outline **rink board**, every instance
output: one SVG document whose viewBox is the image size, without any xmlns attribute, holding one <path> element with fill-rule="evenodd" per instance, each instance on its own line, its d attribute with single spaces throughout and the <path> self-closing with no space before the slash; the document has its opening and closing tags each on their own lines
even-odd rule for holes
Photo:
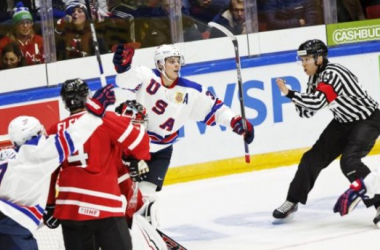
<svg viewBox="0 0 380 250">
<path fill-rule="evenodd" d="M 251 158 L 251 164 L 244 163 L 244 146 L 242 138 L 225 128 L 220 126 L 208 127 L 201 123 L 189 121 L 180 132 L 180 141 L 176 143 L 168 175 L 165 184 L 169 184 L 235 173 L 258 170 L 280 166 L 296 164 L 302 155 L 317 139 L 319 135 L 327 124 L 332 118 L 331 112 L 327 109 L 320 111 L 313 118 L 305 119 L 298 117 L 293 104 L 286 97 L 282 96 L 275 83 L 277 77 L 285 78 L 293 90 L 305 91 L 305 84 L 307 77 L 303 72 L 301 66 L 295 63 L 296 50 L 273 52 L 257 57 L 248 57 L 243 53 L 242 62 L 243 93 L 245 101 L 246 116 L 255 127 L 255 140 L 249 147 Z M 10 119 L 21 114 L 35 115 L 42 120 L 46 127 L 60 119 L 67 117 L 68 113 L 63 106 L 59 96 L 60 87 L 55 85 L 48 87 L 39 87 L 28 90 L 0 94 L 0 111 L 9 114 L 0 127 L 0 140 L 6 140 L 6 125 Z M 238 95 L 237 78 L 234 59 L 231 57 L 226 59 L 219 59 L 194 63 L 189 63 L 180 71 L 184 77 L 200 83 L 205 88 L 216 94 L 227 105 L 236 113 L 240 113 Z M 359 78 L 362 85 L 376 101 L 380 102 L 379 58 L 380 42 L 371 42 L 363 44 L 347 45 L 335 48 L 330 48 L 330 61 L 340 63 L 352 70 Z M 92 70 L 94 74 L 83 77 L 89 84 L 92 90 L 99 88 L 100 84 L 96 71 Z M 117 102 L 125 100 L 129 95 L 126 91 L 117 89 Z M 78 71 L 75 59 L 72 64 L 65 65 L 65 70 L 72 72 Z M 112 84 L 115 77 L 114 73 L 109 73 L 106 80 Z M 379 152 L 378 142 L 372 152 Z M 110 62 L 104 61 L 106 69 L 110 67 Z M 54 72 L 55 64 L 47 66 Z M 144 53 L 152 52 L 152 49 L 146 49 Z M 143 59 L 139 59 L 134 63 L 139 63 Z M 243 45 L 241 50 L 247 49 Z M 27 74 L 23 78 L 30 78 Z M 187 48 L 186 53 L 191 49 Z M 55 77 L 51 76 L 50 81 Z"/>
</svg>

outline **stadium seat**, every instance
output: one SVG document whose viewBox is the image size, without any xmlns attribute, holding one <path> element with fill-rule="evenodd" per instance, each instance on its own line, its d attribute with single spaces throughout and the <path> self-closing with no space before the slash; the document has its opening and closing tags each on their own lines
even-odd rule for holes
<svg viewBox="0 0 380 250">
<path fill-rule="evenodd" d="M 370 19 L 375 19 L 380 18 L 380 4 L 377 5 L 367 6 L 366 10 L 367 18 Z"/>
</svg>

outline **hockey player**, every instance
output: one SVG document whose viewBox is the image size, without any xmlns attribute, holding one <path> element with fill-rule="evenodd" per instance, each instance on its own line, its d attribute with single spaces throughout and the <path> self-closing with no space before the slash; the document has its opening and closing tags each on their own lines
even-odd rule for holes
<svg viewBox="0 0 380 250">
<path fill-rule="evenodd" d="M 247 130 L 244 130 L 243 124 L 244 120 L 239 116 L 236 115 L 219 99 L 210 92 L 206 90 L 199 84 L 180 77 L 180 69 L 184 62 L 184 58 L 182 54 L 176 46 L 172 44 L 165 44 L 158 47 L 155 52 L 154 57 L 156 69 L 152 70 L 144 66 L 131 67 L 134 49 L 119 43 L 116 47 L 113 60 L 117 74 L 115 82 L 118 86 L 125 89 L 133 90 L 136 94 L 136 100 L 144 106 L 149 117 L 148 131 L 151 141 L 151 160 L 146 161 L 149 167 L 149 171 L 143 178 L 139 186 L 144 196 L 154 201 L 156 198 L 155 192 L 161 190 L 170 162 L 173 149 L 173 145 L 176 141 L 180 130 L 188 120 L 201 121 L 208 125 L 213 125 L 217 124 L 232 128 L 234 132 L 240 135 L 244 135 L 244 139 L 248 144 L 252 142 L 254 138 L 254 127 L 245 119 Z"/>
<path fill-rule="evenodd" d="M 115 102 L 115 98 L 111 85 L 96 92 L 93 98 L 88 101 L 86 105 L 88 113 L 80 118 L 69 128 L 46 138 L 44 128 L 36 118 L 28 116 L 19 116 L 11 121 L 8 128 L 9 137 L 15 147 L 1 152 L 0 167 L 0 249 L 20 249 L 37 250 L 38 246 L 33 234 L 41 224 L 44 210 L 48 194 L 51 174 L 59 165 L 78 149 L 82 148 L 83 144 L 102 123 L 102 118 L 107 106 Z"/>
<path fill-rule="evenodd" d="M 357 205 L 361 199 L 366 200 L 373 199 L 376 195 L 380 195 L 380 169 L 378 168 L 369 174 L 363 179 L 358 179 L 353 182 L 348 190 L 340 196 L 336 203 L 334 207 L 334 211 L 335 213 L 339 212 L 341 216 L 343 216 L 351 212 Z M 380 207 L 377 208 L 377 213 L 373 221 L 376 226 L 380 228 Z"/>
<path fill-rule="evenodd" d="M 64 241 L 66 249 L 92 249 L 92 235 L 103 250 L 132 249 L 132 243 L 127 223 L 125 217 L 127 202 L 125 195 L 120 192 L 118 177 L 122 175 L 118 172 L 121 160 L 121 150 L 128 156 L 130 161 L 137 164 L 139 160 L 149 160 L 149 138 L 143 126 L 131 124 L 130 118 L 119 116 L 113 112 L 107 111 L 103 120 L 103 124 L 95 131 L 84 145 L 72 156 L 62 163 L 61 168 L 57 171 L 52 179 L 51 190 L 48 202 L 45 223 L 51 228 L 56 228 L 61 222 Z M 77 119 L 86 113 L 85 104 L 89 91 L 87 83 L 80 79 L 74 79 L 63 82 L 61 90 L 61 96 L 66 107 L 70 112 L 70 116 L 52 127 L 48 133 L 56 133 L 75 124 Z M 55 197 L 55 185 L 58 174 L 59 190 L 58 196 Z"/>
<path fill-rule="evenodd" d="M 286 218 L 291 219 L 298 208 L 298 203 L 306 204 L 307 198 L 320 172 L 339 156 L 341 156 L 340 163 L 342 172 L 351 183 L 358 178 L 365 178 L 370 172 L 369 168 L 360 160 L 369 153 L 380 133 L 380 113 L 377 102 L 371 98 L 358 82 L 358 78 L 348 69 L 339 64 L 328 62 L 328 47 L 321 41 L 316 39 L 306 41 L 300 45 L 297 52 L 298 58 L 305 72 L 309 77 L 306 93 L 300 93 L 289 89 L 283 79 L 277 79 L 277 84 L 281 92 L 293 102 L 300 117 L 310 118 L 320 109 L 327 107 L 332 111 L 334 117 L 324 130 L 310 150 L 304 154 L 289 188 L 286 200 L 280 207 L 274 210 L 273 217 L 281 221 Z M 377 200 L 364 200 L 367 207 L 374 204 L 377 208 L 380 204 Z"/>
</svg>

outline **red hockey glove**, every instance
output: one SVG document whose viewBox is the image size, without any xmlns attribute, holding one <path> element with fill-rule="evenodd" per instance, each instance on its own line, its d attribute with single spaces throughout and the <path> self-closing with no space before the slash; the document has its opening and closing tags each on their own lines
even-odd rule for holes
<svg viewBox="0 0 380 250">
<path fill-rule="evenodd" d="M 247 130 L 245 130 L 243 125 L 243 121 L 242 117 L 238 116 L 231 119 L 231 126 L 234 132 L 240 135 L 243 135 L 244 133 L 244 138 L 245 142 L 249 144 L 253 141 L 254 137 L 254 128 L 252 124 L 247 120 L 245 120 Z"/>
<path fill-rule="evenodd" d="M 55 205 L 47 205 L 44 212 L 43 217 L 44 224 L 51 229 L 55 229 L 56 228 L 61 224 L 59 220 L 53 216 L 55 207 Z"/>
<path fill-rule="evenodd" d="M 115 102 L 115 94 L 113 90 L 114 85 L 108 85 L 96 91 L 92 98 L 89 98 L 87 102 L 86 103 L 86 107 L 87 111 L 94 115 L 99 117 L 103 117 L 106 110 L 108 106 L 114 104 Z"/>
<path fill-rule="evenodd" d="M 336 203 L 334 207 L 334 213 L 335 213 L 339 212 L 341 216 L 343 216 L 351 212 L 357 206 L 361 199 L 368 199 L 368 196 L 365 195 L 367 191 L 363 181 L 362 179 L 358 179 L 351 184 L 349 189 L 344 192 L 339 198 Z"/>
<path fill-rule="evenodd" d="M 130 47 L 125 44 L 119 44 L 114 46 L 113 45 L 112 51 L 114 52 L 113 63 L 117 72 L 118 73 L 122 73 L 128 71 L 131 67 L 132 60 L 135 51 L 134 48 Z"/>
</svg>

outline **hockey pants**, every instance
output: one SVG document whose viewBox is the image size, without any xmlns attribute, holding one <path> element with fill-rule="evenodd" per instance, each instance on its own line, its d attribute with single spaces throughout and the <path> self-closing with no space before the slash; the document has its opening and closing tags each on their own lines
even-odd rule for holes
<svg viewBox="0 0 380 250">
<path fill-rule="evenodd" d="M 303 155 L 295 175 L 291 183 L 288 191 L 287 200 L 293 202 L 299 202 L 306 205 L 308 194 L 312 189 L 319 174 L 323 169 L 329 166 L 331 162 L 341 155 L 340 164 L 342 172 L 351 183 L 358 178 L 364 178 L 370 173 L 370 169 L 360 160 L 367 155 L 373 147 L 380 133 L 380 112 L 377 108 L 370 117 L 365 120 L 352 122 L 345 124 L 340 123 L 333 119 L 324 130 L 312 148 Z M 375 200 L 370 201 L 365 205 L 370 206 L 380 198 L 375 196 Z M 332 185 L 332 183 L 328 183 L 325 185 Z"/>
</svg>

